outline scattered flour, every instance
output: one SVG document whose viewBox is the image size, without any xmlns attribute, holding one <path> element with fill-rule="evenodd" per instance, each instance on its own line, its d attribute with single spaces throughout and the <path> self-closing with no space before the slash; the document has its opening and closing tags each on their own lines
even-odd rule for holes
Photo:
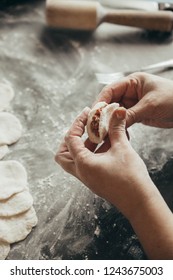
<svg viewBox="0 0 173 280">
<path fill-rule="evenodd" d="M 12 87 L 9 83 L 5 82 L 0 82 L 0 111 L 1 111 L 7 108 L 11 100 L 13 99 L 14 95 L 14 91 Z"/>
</svg>

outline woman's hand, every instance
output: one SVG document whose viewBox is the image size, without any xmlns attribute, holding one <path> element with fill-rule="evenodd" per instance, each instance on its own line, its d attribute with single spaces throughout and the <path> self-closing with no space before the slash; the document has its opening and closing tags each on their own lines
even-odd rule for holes
<svg viewBox="0 0 173 280">
<path fill-rule="evenodd" d="M 88 113 L 88 109 L 78 116 L 69 130 L 65 138 L 61 144 L 56 156 L 56 161 L 68 172 L 75 176 L 80 180 L 94 192 L 98 195 L 106 199 L 117 207 L 129 220 L 140 240 L 147 255 L 152 259 L 173 259 L 173 239 L 172 235 L 173 229 L 173 217 L 171 212 L 155 186 L 152 182 L 149 176 L 145 165 L 142 160 L 133 149 L 127 139 L 125 130 L 126 120 L 126 109 L 120 108 L 114 112 L 110 122 L 109 135 L 110 143 L 106 142 L 99 148 L 95 151 L 96 146 L 86 139 L 85 144 L 81 138 L 84 132 Z"/>
<path fill-rule="evenodd" d="M 98 97 L 97 102 L 104 101 L 108 103 L 115 102 L 119 103 L 127 109 L 127 127 L 128 127 L 137 122 L 141 122 L 147 125 L 163 128 L 173 128 L 173 81 L 153 75 L 145 73 L 139 72 L 130 75 L 116 83 L 110 85 L 105 87 L 101 92 Z"/>
<path fill-rule="evenodd" d="M 153 188 L 155 191 L 155 187 L 151 181 L 144 163 L 131 146 L 127 138 L 125 129 L 126 121 L 126 111 L 124 108 L 120 108 L 114 112 L 110 122 L 109 135 L 110 142 L 108 146 L 107 141 L 94 153 L 96 146 L 88 141 L 88 140 L 84 143 L 81 138 L 84 132 L 88 114 L 88 109 L 78 116 L 69 130 L 65 138 L 61 144 L 56 156 L 56 161 L 67 171 L 79 179 L 95 193 L 117 206 L 127 217 L 131 216 L 138 206 L 143 204 L 148 197 L 152 198 Z"/>
</svg>

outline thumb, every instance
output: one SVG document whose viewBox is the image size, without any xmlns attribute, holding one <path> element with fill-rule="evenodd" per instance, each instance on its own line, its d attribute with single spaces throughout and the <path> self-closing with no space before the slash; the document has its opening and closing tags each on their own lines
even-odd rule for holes
<svg viewBox="0 0 173 280">
<path fill-rule="evenodd" d="M 109 128 L 109 136 L 111 144 L 112 146 L 115 143 L 122 141 L 127 140 L 126 129 L 126 109 L 122 107 L 120 107 L 114 111 L 111 118 Z"/>
<path fill-rule="evenodd" d="M 148 111 L 144 102 L 142 101 L 144 100 L 140 100 L 138 103 L 131 107 L 132 108 L 127 109 L 126 124 L 127 128 L 134 124 L 134 123 L 138 123 L 142 121 L 143 117 L 144 115 L 145 117 L 145 112 L 147 112 Z"/>
</svg>

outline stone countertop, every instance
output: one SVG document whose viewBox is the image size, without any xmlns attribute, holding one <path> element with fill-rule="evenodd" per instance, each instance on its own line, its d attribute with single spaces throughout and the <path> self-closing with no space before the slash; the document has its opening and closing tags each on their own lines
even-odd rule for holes
<svg viewBox="0 0 173 280">
<path fill-rule="evenodd" d="M 32 0 L 30 4 L 21 4 L 0 12 L 0 80 L 6 79 L 10 81 L 15 91 L 15 97 L 9 110 L 19 118 L 23 127 L 23 135 L 19 142 L 12 146 L 9 153 L 3 160 L 15 159 L 22 163 L 27 170 L 29 187 L 34 199 L 34 204 L 39 220 L 37 226 L 25 240 L 11 246 L 11 250 L 7 259 L 78 259 L 147 259 L 135 234 L 129 223 L 118 210 L 92 193 L 78 181 L 62 170 L 54 161 L 54 154 L 65 132 L 78 113 L 86 106 L 91 106 L 101 88 L 95 77 L 96 72 L 107 73 L 117 71 L 134 69 L 149 64 L 172 58 L 172 35 L 149 32 L 140 29 L 103 24 L 93 33 L 79 32 L 67 32 L 51 30 L 46 27 L 44 16 L 44 2 Z M 165 130 L 136 125 L 132 128 L 132 144 L 146 163 L 152 177 L 171 209 L 173 209 L 173 159 L 172 144 L 173 130 Z M 173 71 L 171 70 L 160 74 L 161 76 L 173 79 Z"/>
</svg>

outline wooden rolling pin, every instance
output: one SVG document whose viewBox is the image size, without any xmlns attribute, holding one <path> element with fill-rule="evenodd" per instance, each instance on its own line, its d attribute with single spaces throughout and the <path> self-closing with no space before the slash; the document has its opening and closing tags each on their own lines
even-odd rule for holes
<svg viewBox="0 0 173 280">
<path fill-rule="evenodd" d="M 100 24 L 104 22 L 122 25 L 142 28 L 150 30 L 156 30 L 161 31 L 168 32 L 172 31 L 173 27 L 173 12 L 169 11 L 158 11 L 154 12 L 130 10 L 121 10 L 107 9 L 103 7 L 100 3 L 94 1 L 90 1 L 56 0 L 46 0 L 46 12 L 47 24 L 51 27 L 67 29 L 84 30 L 94 30 Z"/>
</svg>

